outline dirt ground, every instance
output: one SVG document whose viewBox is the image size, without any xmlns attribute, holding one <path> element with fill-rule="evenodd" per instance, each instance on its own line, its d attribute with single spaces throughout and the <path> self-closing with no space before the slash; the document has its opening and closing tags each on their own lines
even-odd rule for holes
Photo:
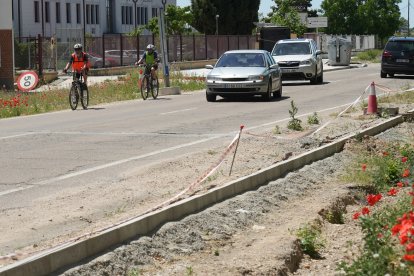
<svg viewBox="0 0 414 276">
<path fill-rule="evenodd" d="M 343 168 L 353 155 L 348 152 L 343 152 L 330 158 L 317 162 L 257 190 L 238 196 L 178 222 L 168 223 L 150 237 L 142 237 L 76 268 L 57 273 L 67 275 L 261 275 L 284 274 L 288 271 L 294 271 L 301 260 L 301 265 L 296 275 L 333 275 L 339 255 L 353 257 L 361 238 L 356 233 L 356 224 L 351 221 L 343 225 L 322 225 L 329 241 L 340 232 L 342 239 L 328 244 L 323 261 L 304 258 L 298 246 L 294 232 L 300 225 L 319 218 L 318 211 L 349 195 L 351 187 L 336 180 L 344 173 Z M 189 155 L 179 156 L 166 163 L 136 169 L 119 176 L 118 185 L 101 185 L 97 187 L 86 187 L 82 190 L 64 190 L 57 200 L 53 196 L 45 197 L 34 203 L 29 210 L 3 210 L 0 217 L 0 253 L 6 257 L 0 258 L 0 266 L 24 258 L 34 253 L 134 217 L 173 197 L 192 183 L 219 159 L 227 145 Z M 228 155 L 215 174 L 197 188 L 199 193 L 249 174 L 358 130 L 375 124 L 385 119 L 361 115 L 361 111 L 355 110 L 339 119 L 334 119 L 337 113 L 318 114 L 322 124 L 309 126 L 305 118 L 301 118 L 306 129 L 300 133 L 287 130 L 286 124 L 255 131 L 247 131 L 242 134 L 232 174 L 228 176 L 232 156 Z M 307 135 L 313 130 L 330 121 L 329 125 L 315 135 Z M 412 125 L 404 124 L 395 130 L 412 129 Z M 347 237 L 352 237 L 354 246 L 349 247 Z M 410 106 L 400 106 L 400 112 L 406 112 Z M 144 187 L 135 183 L 145 183 Z"/>
</svg>

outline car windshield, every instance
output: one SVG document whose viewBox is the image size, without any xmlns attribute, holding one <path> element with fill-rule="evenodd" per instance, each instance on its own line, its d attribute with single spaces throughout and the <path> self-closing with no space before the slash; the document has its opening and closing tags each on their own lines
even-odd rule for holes
<svg viewBox="0 0 414 276">
<path fill-rule="evenodd" d="M 228 54 L 224 54 L 219 60 L 216 65 L 216 67 L 265 67 L 264 57 L 263 54 L 257 53 L 230 53 Z"/>
<path fill-rule="evenodd" d="M 400 51 L 410 52 L 414 51 L 414 41 L 389 41 L 386 46 L 384 50 L 391 51 L 401 52 Z"/>
<path fill-rule="evenodd" d="M 276 45 L 272 53 L 272 55 L 280 56 L 281 55 L 302 55 L 311 54 L 310 49 L 309 43 L 305 42 L 301 43 L 296 42 L 292 43 L 282 43 L 276 44 Z"/>
</svg>

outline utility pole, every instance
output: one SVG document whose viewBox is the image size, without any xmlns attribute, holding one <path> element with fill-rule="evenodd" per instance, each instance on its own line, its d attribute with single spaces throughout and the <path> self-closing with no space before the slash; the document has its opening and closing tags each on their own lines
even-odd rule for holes
<svg viewBox="0 0 414 276">
<path fill-rule="evenodd" d="M 410 36 L 410 0 L 408 0 L 408 36 Z"/>
</svg>

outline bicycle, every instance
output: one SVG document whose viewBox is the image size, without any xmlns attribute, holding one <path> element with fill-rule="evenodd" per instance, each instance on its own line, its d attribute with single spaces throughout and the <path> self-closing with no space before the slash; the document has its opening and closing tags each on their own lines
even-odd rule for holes
<svg viewBox="0 0 414 276">
<path fill-rule="evenodd" d="M 84 109 L 88 109 L 89 99 L 89 94 L 87 86 L 83 81 L 83 76 L 81 73 L 79 78 L 77 78 L 76 73 L 77 72 L 72 72 L 73 78 L 72 85 L 69 94 L 69 100 L 70 106 L 72 110 L 76 110 L 77 106 L 78 106 L 79 98 L 80 96 L 82 108 Z"/>
<path fill-rule="evenodd" d="M 153 78 L 151 72 L 151 66 L 147 65 L 141 65 L 141 67 L 144 67 L 144 75 L 142 79 L 140 88 L 142 99 L 145 100 L 148 98 L 150 91 L 154 100 L 158 97 L 159 89 L 159 84 L 158 77 Z"/>
</svg>

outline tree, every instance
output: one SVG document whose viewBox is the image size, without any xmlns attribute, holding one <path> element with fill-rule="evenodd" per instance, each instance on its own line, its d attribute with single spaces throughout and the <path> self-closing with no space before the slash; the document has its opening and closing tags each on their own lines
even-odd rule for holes
<svg viewBox="0 0 414 276">
<path fill-rule="evenodd" d="M 292 32 L 297 34 L 298 36 L 302 36 L 307 29 L 306 25 L 302 23 L 298 12 L 307 12 L 307 8 L 311 6 L 310 0 L 274 0 L 276 6 L 272 6 L 272 11 L 268 15 L 267 22 L 271 22 L 281 26 L 289 27 Z"/>
<path fill-rule="evenodd" d="M 400 14 L 398 4 L 402 0 L 323 0 L 321 7 L 324 13 L 324 15 L 328 17 L 328 25 L 327 32 L 331 34 L 376 34 L 382 39 L 392 35 L 401 27 Z"/>
<path fill-rule="evenodd" d="M 381 40 L 390 36 L 396 31 L 400 28 L 400 12 L 398 4 L 402 0 L 384 0 L 380 1 L 376 0 L 367 0 L 361 9 L 363 14 L 365 15 L 366 29 L 366 33 L 371 34 L 377 34 Z"/>
<path fill-rule="evenodd" d="M 216 30 L 216 15 L 219 15 L 218 21 L 219 25 L 219 34 L 238 35 L 244 35 L 251 34 L 255 27 L 253 23 L 258 21 L 258 13 L 260 2 L 260 0 L 229 0 L 225 1 L 219 0 L 191 0 L 191 6 L 194 16 L 193 27 L 197 29 L 200 32 L 207 34 L 215 34 Z"/>
<path fill-rule="evenodd" d="M 361 8 L 363 0 L 325 0 L 321 3 L 321 7 L 324 12 L 324 16 L 328 17 L 328 22 L 327 33 L 334 34 L 364 34 L 364 15 L 361 15 Z"/>
<path fill-rule="evenodd" d="M 165 16 L 167 29 L 166 31 L 168 35 L 175 35 L 186 34 L 191 33 L 192 30 L 190 24 L 193 20 L 193 17 L 190 6 L 181 8 L 177 6 L 171 5 L 166 6 L 166 18 Z M 146 28 L 155 34 L 159 33 L 158 17 L 155 17 L 150 20 L 146 26 Z"/>
</svg>

